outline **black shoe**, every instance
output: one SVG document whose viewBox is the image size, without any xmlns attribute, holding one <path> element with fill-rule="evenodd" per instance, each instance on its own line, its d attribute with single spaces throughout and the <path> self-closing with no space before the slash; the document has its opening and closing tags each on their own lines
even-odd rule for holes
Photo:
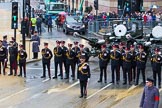
<svg viewBox="0 0 162 108">
<path fill-rule="evenodd" d="M 60 74 L 57 76 L 61 76 L 61 74 Z"/>
<path fill-rule="evenodd" d="M 63 79 L 63 77 L 60 78 Z"/>
<path fill-rule="evenodd" d="M 119 81 L 117 81 L 116 83 L 118 86 L 119 82 Z"/>
<path fill-rule="evenodd" d="M 20 77 L 23 76 L 19 74 L 18 76 Z"/>
<path fill-rule="evenodd" d="M 49 76 L 49 79 L 51 79 L 51 76 Z"/>
<path fill-rule="evenodd" d="M 9 76 L 14 75 L 10 73 L 10 74 L 7 75 Z"/>
<path fill-rule="evenodd" d="M 54 78 L 53 76 L 53 79 L 57 79 L 56 75 Z"/>
<path fill-rule="evenodd" d="M 73 80 L 75 80 L 74 76 L 72 79 Z"/>
<path fill-rule="evenodd" d="M 107 81 L 104 82 L 107 83 Z"/>
<path fill-rule="evenodd" d="M 14 74 L 14 76 L 17 76 L 17 74 Z"/>
<path fill-rule="evenodd" d="M 114 83 L 114 81 L 109 82 L 112 83 Z"/>
<path fill-rule="evenodd" d="M 87 95 L 85 95 L 84 98 L 87 98 Z"/>
<path fill-rule="evenodd" d="M 128 83 L 124 82 L 123 85 L 126 85 Z"/>
<path fill-rule="evenodd" d="M 24 75 L 24 78 L 26 78 L 26 75 Z"/>
<path fill-rule="evenodd" d="M 79 98 L 83 98 L 82 94 Z"/>
<path fill-rule="evenodd" d="M 63 79 L 70 79 L 67 77 L 65 78 Z"/>
<path fill-rule="evenodd" d="M 139 84 L 137 83 L 134 85 L 137 86 Z"/>
<path fill-rule="evenodd" d="M 160 90 L 161 86 L 161 85 L 159 85 L 158 87 Z"/>
<path fill-rule="evenodd" d="M 41 76 L 41 78 L 45 78 L 45 76 Z"/>
<path fill-rule="evenodd" d="M 99 80 L 98 79 L 98 83 L 101 83 L 103 81 Z"/>
</svg>

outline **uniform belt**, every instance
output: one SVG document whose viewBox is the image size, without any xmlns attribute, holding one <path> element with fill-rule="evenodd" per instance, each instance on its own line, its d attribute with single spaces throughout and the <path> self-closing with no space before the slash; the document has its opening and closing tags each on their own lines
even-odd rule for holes
<svg viewBox="0 0 162 108">
<path fill-rule="evenodd" d="M 33 41 L 33 43 L 38 43 L 38 41 Z"/>
</svg>

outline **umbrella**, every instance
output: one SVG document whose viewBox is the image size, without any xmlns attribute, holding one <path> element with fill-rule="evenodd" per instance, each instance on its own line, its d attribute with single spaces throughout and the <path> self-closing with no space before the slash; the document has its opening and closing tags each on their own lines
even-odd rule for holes
<svg viewBox="0 0 162 108">
<path fill-rule="evenodd" d="M 67 13 L 63 11 L 64 12 L 60 12 L 59 15 L 67 15 Z"/>
</svg>

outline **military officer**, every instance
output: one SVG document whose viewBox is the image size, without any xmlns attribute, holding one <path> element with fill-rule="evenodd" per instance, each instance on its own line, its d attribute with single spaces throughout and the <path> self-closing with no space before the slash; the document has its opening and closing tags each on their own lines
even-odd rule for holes
<svg viewBox="0 0 162 108">
<path fill-rule="evenodd" d="M 48 43 L 45 42 L 44 45 L 44 47 L 41 52 L 42 56 L 43 72 L 43 76 L 41 76 L 41 78 L 45 78 L 46 76 L 46 65 L 48 70 L 48 75 L 51 80 L 50 64 L 51 59 L 53 56 L 52 52 L 48 47 Z"/>
<path fill-rule="evenodd" d="M 58 64 L 60 69 L 60 75 L 62 80 L 63 78 L 63 74 L 62 67 L 62 63 L 63 51 L 61 47 L 60 46 L 60 41 L 57 40 L 56 42 L 57 46 L 55 47 L 53 51 L 54 55 L 55 71 L 55 76 L 52 78 L 55 79 L 57 78 L 58 68 Z"/>
<path fill-rule="evenodd" d="M 101 47 L 101 51 L 98 56 L 99 60 L 100 73 L 100 77 L 98 81 L 98 82 L 102 82 L 103 72 L 104 74 L 104 80 L 106 84 L 107 82 L 107 66 L 110 59 L 110 52 L 106 50 L 106 45 L 102 45 Z"/>
<path fill-rule="evenodd" d="M 158 87 L 161 88 L 161 70 L 162 56 L 159 54 L 160 50 L 159 48 L 155 48 L 155 55 L 154 53 L 151 57 L 151 61 L 153 73 L 154 82 L 154 86 L 156 86 L 156 77 L 158 74 Z"/>
<path fill-rule="evenodd" d="M 3 73 L 5 76 L 5 61 L 7 61 L 7 53 L 6 49 L 7 51 L 6 46 L 5 48 L 2 44 L 2 41 L 0 39 L 0 75 L 1 73 L 1 64 L 3 67 Z"/>
<path fill-rule="evenodd" d="M 65 72 L 66 74 L 66 52 L 68 49 L 65 45 L 65 41 L 61 41 L 61 47 L 63 52 L 62 61 L 64 65 Z"/>
<path fill-rule="evenodd" d="M 80 55 L 80 64 L 78 65 L 77 78 L 79 79 L 80 85 L 80 94 L 81 92 L 80 98 L 83 98 L 83 95 L 85 99 L 87 96 L 87 85 L 88 79 L 89 79 L 91 75 L 90 72 L 90 68 L 88 63 L 86 61 L 85 63 L 86 57 L 82 55 L 81 57 Z"/>
<path fill-rule="evenodd" d="M 121 53 L 117 50 L 118 48 L 118 46 L 117 45 L 113 45 L 112 47 L 113 49 L 110 53 L 111 64 L 112 78 L 112 83 L 114 83 L 114 79 L 115 75 L 114 76 L 116 70 L 116 83 L 119 84 L 119 76 L 120 78 L 119 71 L 120 61 L 121 57 Z"/>
<path fill-rule="evenodd" d="M 159 102 L 160 98 L 159 94 L 159 90 L 153 85 L 154 81 L 153 79 L 149 78 L 147 78 L 146 82 L 146 86 L 144 88 L 143 93 L 141 98 L 140 107 L 141 108 L 159 108 Z"/>
<path fill-rule="evenodd" d="M 132 62 L 131 67 L 131 81 L 135 82 L 136 74 L 136 55 L 137 51 L 136 53 L 134 45 L 130 45 L 130 52 L 132 55 L 132 60 L 131 64 Z"/>
<path fill-rule="evenodd" d="M 5 66 L 4 64 L 5 68 L 7 67 L 8 55 L 8 48 L 7 35 L 4 35 L 3 38 L 2 44 L 6 49 L 6 55 L 7 53 L 6 57 Z"/>
<path fill-rule="evenodd" d="M 134 85 L 138 85 L 140 73 L 142 73 L 143 81 L 143 85 L 145 82 L 145 72 L 146 64 L 147 56 L 145 52 L 144 53 L 144 48 L 141 44 L 139 47 L 139 51 L 136 55 L 136 59 L 137 69 L 137 73 L 136 84 Z"/>
<path fill-rule="evenodd" d="M 14 45 L 14 41 L 10 41 L 9 54 L 10 67 L 10 71 L 9 76 L 12 75 L 13 75 L 13 69 L 14 71 L 14 76 L 18 75 L 17 74 L 17 57 L 18 53 L 17 49 Z"/>
<path fill-rule="evenodd" d="M 19 64 L 20 72 L 18 76 L 22 76 L 22 69 L 23 67 L 24 77 L 26 77 L 26 62 L 27 54 L 25 50 L 23 48 L 24 46 L 23 45 L 19 45 L 20 49 L 18 52 L 18 58 Z"/>
<path fill-rule="evenodd" d="M 86 57 L 86 62 L 88 62 L 89 58 L 88 54 L 87 53 L 84 49 L 84 45 L 83 44 L 79 44 L 80 49 L 81 50 L 77 52 L 77 58 L 80 58 L 80 56 L 83 55 Z M 79 59 L 78 63 L 80 63 L 80 59 Z"/>
<path fill-rule="evenodd" d="M 14 37 L 12 37 L 13 44 L 13 48 L 14 46 L 17 50 L 18 52 L 18 43 L 16 42 L 16 38 Z"/>
<path fill-rule="evenodd" d="M 79 58 L 78 59 L 77 54 L 80 50 L 79 45 L 78 47 L 79 42 L 75 41 L 74 42 L 74 47 L 71 49 L 73 50 L 75 54 L 74 63 L 74 71 L 77 64 L 78 64 Z"/>
<path fill-rule="evenodd" d="M 67 57 L 66 62 L 66 69 L 67 75 L 65 79 L 69 79 L 70 66 L 71 66 L 72 76 L 72 80 L 75 80 L 75 64 L 74 66 L 75 53 L 72 49 L 72 44 L 69 43 L 68 46 L 68 50 L 66 52 L 66 59 Z"/>
<path fill-rule="evenodd" d="M 119 49 L 121 56 L 120 61 L 119 74 L 119 81 L 120 79 L 121 69 L 123 72 L 123 80 L 125 80 L 124 77 L 123 64 L 122 55 L 124 52 L 124 44 L 125 43 L 121 42 L 119 44 Z"/>
<path fill-rule="evenodd" d="M 122 54 L 123 64 L 123 68 L 124 80 L 125 78 L 123 85 L 127 84 L 127 79 L 128 77 L 129 86 L 131 83 L 131 66 L 132 62 L 131 64 L 132 59 L 132 55 L 129 51 L 131 50 L 129 48 L 125 48 L 125 53 Z"/>
<path fill-rule="evenodd" d="M 33 37 L 32 35 L 31 41 L 33 42 L 32 45 L 33 59 L 37 59 L 38 57 L 38 52 L 40 52 L 39 46 L 40 44 L 40 37 L 38 35 L 37 31 L 35 31 Z"/>
</svg>

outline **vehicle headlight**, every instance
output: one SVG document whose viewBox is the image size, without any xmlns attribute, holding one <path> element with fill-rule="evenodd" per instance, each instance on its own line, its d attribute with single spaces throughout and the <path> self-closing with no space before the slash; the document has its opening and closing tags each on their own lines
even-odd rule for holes
<svg viewBox="0 0 162 108">
<path fill-rule="evenodd" d="M 67 27 L 70 28 L 70 25 L 67 24 Z"/>
<path fill-rule="evenodd" d="M 86 26 L 83 24 L 82 27 L 83 28 Z"/>
</svg>

